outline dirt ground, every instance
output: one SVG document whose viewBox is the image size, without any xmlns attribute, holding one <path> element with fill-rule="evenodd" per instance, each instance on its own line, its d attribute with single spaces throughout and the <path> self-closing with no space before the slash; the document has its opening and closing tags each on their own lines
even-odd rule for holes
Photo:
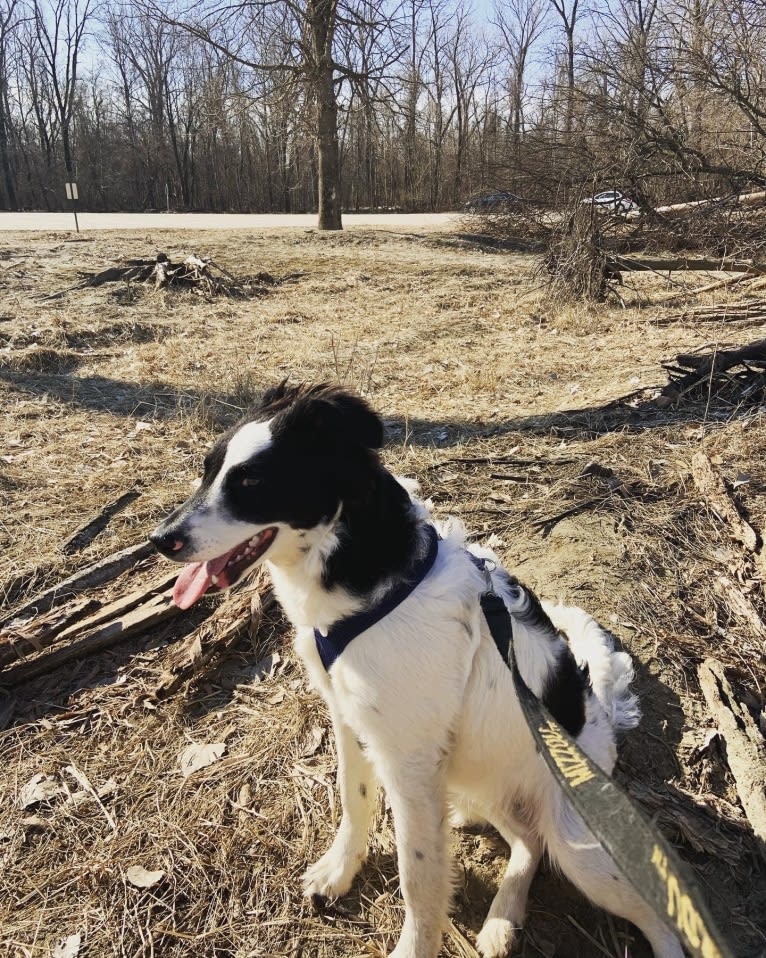
<svg viewBox="0 0 766 958">
<path fill-rule="evenodd" d="M 0 233 L 0 389 L 3 397 L 0 460 L 0 587 L 5 619 L 36 593 L 95 560 L 141 540 L 163 515 L 186 496 L 212 437 L 275 380 L 338 380 L 363 392 L 388 421 L 386 461 L 394 471 L 417 478 L 439 515 L 459 514 L 474 537 L 496 536 L 507 565 L 544 596 L 585 607 L 611 628 L 635 658 L 644 722 L 623 744 L 618 774 L 695 869 L 719 924 L 741 958 L 766 955 L 766 873 L 698 684 L 696 668 L 707 655 L 722 661 L 737 695 L 757 721 L 766 693 L 764 632 L 725 597 L 731 582 L 762 617 L 765 588 L 756 563 L 693 485 L 691 457 L 703 449 L 759 537 L 766 526 L 766 418 L 763 407 L 733 406 L 709 392 L 660 409 L 651 388 L 667 382 L 661 365 L 680 353 L 765 338 L 766 323 L 672 321 L 666 280 L 651 276 L 622 291 L 624 305 L 557 307 L 546 300 L 535 256 L 487 249 L 456 231 L 356 228 L 324 235 L 312 229 L 176 232 L 152 228 L 73 241 L 70 233 Z M 245 633 L 219 666 L 164 699 L 154 693 L 175 647 L 221 600 L 209 598 L 198 613 L 19 685 L 0 675 L 0 955 L 166 956 L 350 956 L 383 954 L 394 943 L 402 918 L 390 815 L 382 799 L 368 863 L 350 895 L 321 916 L 300 899 L 300 875 L 327 845 L 339 814 L 332 738 L 324 708 L 307 686 L 279 613 L 271 613 L 254 638 Z M 528 924 L 516 953 L 531 958 L 648 958 L 649 950 L 632 927 L 589 906 L 563 879 L 544 868 L 533 885 Z M 159 253 L 208 255 L 232 272 L 292 277 L 257 300 L 217 299 L 123 283 L 53 295 L 117 261 Z M 474 830 L 454 834 L 457 895 L 444 956 L 468 956 L 502 871 L 507 851 L 496 834 Z M 62 545 L 107 504 L 131 489 L 139 494 L 85 550 L 66 555 Z M 103 590 L 110 599 L 165 571 L 152 557 Z M 217 760 L 185 777 L 178 758 L 188 745 L 219 745 Z M 44 775 L 51 792 L 36 800 L 24 786 Z M 137 884 L 133 865 L 156 874 Z"/>
</svg>

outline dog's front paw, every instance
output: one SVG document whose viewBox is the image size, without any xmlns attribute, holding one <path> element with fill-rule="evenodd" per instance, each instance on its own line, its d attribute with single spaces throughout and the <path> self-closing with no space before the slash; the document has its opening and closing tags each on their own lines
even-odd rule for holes
<svg viewBox="0 0 766 958">
<path fill-rule="evenodd" d="M 303 877 L 303 895 L 319 903 L 323 899 L 339 897 L 346 894 L 350 889 L 352 882 L 362 863 L 362 857 L 351 858 L 345 855 L 339 855 L 333 845 L 318 861 L 308 868 Z"/>
<path fill-rule="evenodd" d="M 476 948 L 484 958 L 505 958 L 512 948 L 517 930 L 511 922 L 503 918 L 488 918 L 477 937 Z"/>
</svg>

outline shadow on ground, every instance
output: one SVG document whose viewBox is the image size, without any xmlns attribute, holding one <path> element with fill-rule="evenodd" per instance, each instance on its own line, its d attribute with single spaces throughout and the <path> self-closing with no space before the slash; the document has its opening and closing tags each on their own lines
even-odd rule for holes
<svg viewBox="0 0 766 958">
<path fill-rule="evenodd" d="M 688 403 L 673 409 L 660 409 L 653 400 L 630 395 L 588 407 L 564 409 L 552 413 L 512 417 L 498 420 L 433 420 L 386 416 L 389 439 L 399 443 L 406 436 L 408 444 L 441 448 L 457 445 L 470 439 L 497 437 L 507 433 L 527 433 L 558 438 L 590 440 L 611 432 L 635 432 L 707 421 L 727 421 L 746 415 L 749 407 L 712 402 L 705 404 Z M 13 390 L 37 396 L 47 395 L 69 405 L 126 417 L 170 419 L 196 409 L 206 408 L 213 422 L 222 427 L 230 425 L 248 408 L 257 404 L 259 393 L 255 389 L 240 393 L 182 390 L 161 382 L 142 384 L 95 375 L 33 373 L 0 366 L 0 378 Z M 273 384 L 270 379 L 262 388 Z"/>
</svg>

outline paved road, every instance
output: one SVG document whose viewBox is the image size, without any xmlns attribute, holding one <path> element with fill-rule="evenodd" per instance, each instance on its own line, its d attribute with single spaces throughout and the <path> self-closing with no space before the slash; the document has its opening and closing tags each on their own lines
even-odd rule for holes
<svg viewBox="0 0 766 958">
<path fill-rule="evenodd" d="M 216 214 L 130 213 L 91 213 L 83 212 L 78 214 L 80 230 L 85 233 L 96 230 L 168 229 L 176 230 L 239 229 L 316 228 L 317 218 L 315 214 Z M 344 227 L 365 226 L 389 227 L 404 230 L 446 227 L 459 219 L 459 213 L 421 214 L 348 213 L 343 216 Z M 72 213 L 14 213 L 0 212 L 0 230 L 59 231 L 74 231 L 74 219 Z"/>
</svg>

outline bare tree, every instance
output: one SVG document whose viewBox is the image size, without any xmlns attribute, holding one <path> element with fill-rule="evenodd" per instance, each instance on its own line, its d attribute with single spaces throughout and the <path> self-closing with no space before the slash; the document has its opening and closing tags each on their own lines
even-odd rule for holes
<svg viewBox="0 0 766 958">
<path fill-rule="evenodd" d="M 510 122 L 517 151 L 524 122 L 524 109 L 526 76 L 532 48 L 545 28 L 548 9 L 545 0 L 507 0 L 495 3 L 493 22 L 499 31 L 503 42 L 503 52 L 508 61 L 509 75 L 511 118 Z"/>
<path fill-rule="evenodd" d="M 62 143 L 64 164 L 67 177 L 70 181 L 74 179 L 74 167 L 72 147 L 72 121 L 78 77 L 79 58 L 86 33 L 95 10 L 95 0 L 33 0 L 33 9 L 36 38 L 53 94 L 52 104 L 58 123 Z"/>
<path fill-rule="evenodd" d="M 14 34 L 19 23 L 19 0 L 0 0 L 0 163 L 5 193 L 4 207 L 15 210 L 17 204 L 13 163 L 10 152 L 10 141 L 13 133 L 9 93 L 10 61 L 14 53 Z"/>
<path fill-rule="evenodd" d="M 561 20 L 565 36 L 566 93 L 565 130 L 567 137 L 571 136 L 574 113 L 575 87 L 575 31 L 580 11 L 579 0 L 570 0 L 570 4 L 567 9 L 567 0 L 549 0 Z"/>
</svg>

